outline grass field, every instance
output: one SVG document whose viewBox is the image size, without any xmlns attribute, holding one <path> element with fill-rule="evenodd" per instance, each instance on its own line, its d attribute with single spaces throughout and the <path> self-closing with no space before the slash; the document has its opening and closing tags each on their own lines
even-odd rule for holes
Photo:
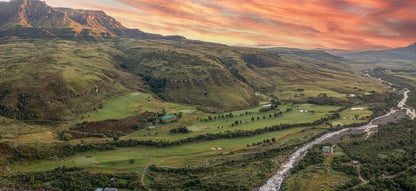
<svg viewBox="0 0 416 191">
<path fill-rule="evenodd" d="M 252 130 L 262 128 L 269 126 L 276 125 L 281 123 L 286 124 L 302 123 L 307 122 L 312 122 L 328 115 L 330 111 L 336 110 L 340 107 L 332 106 L 322 106 L 307 104 L 299 104 L 295 105 L 283 105 L 279 106 L 280 111 L 284 111 L 281 116 L 274 117 L 274 113 L 279 111 L 273 111 L 261 113 L 259 111 L 260 107 L 232 112 L 235 117 L 229 118 L 214 119 L 211 121 L 198 122 L 187 125 L 187 128 L 193 132 L 185 134 L 174 134 L 170 133 L 170 130 L 184 123 L 169 123 L 165 125 L 160 125 L 150 129 L 143 129 L 122 138 L 123 139 L 141 139 L 164 140 L 178 140 L 187 137 L 191 137 L 208 133 L 218 133 L 227 131 L 242 130 Z M 298 106 L 309 111 L 304 113 L 298 111 L 294 106 Z M 232 126 L 235 121 L 241 121 L 242 123 L 238 125 Z M 286 113 L 286 108 L 292 108 L 293 110 Z M 254 112 L 251 114 L 245 115 L 246 112 Z M 254 116 L 254 121 L 250 120 Z M 261 118 L 258 121 L 257 117 Z M 241 117 L 240 114 L 244 114 Z"/>
<path fill-rule="evenodd" d="M 146 111 L 153 112 L 159 112 L 163 110 L 167 112 L 178 112 L 191 113 L 197 111 L 194 107 L 177 104 L 166 102 L 156 98 L 152 95 L 148 93 L 139 92 L 135 92 L 129 94 L 123 95 L 104 103 L 103 108 L 99 109 L 96 111 L 90 112 L 82 115 L 82 119 L 79 119 L 79 121 L 96 121 L 110 119 L 118 119 L 125 118 L 129 116 L 136 115 L 140 114 Z"/>
<path fill-rule="evenodd" d="M 38 133 L 47 131 L 48 129 L 39 125 L 32 125 L 16 120 L 0 116 L 0 141 L 2 141 L 11 140 L 19 137 L 28 135 L 32 134 L 36 134 Z"/>
<path fill-rule="evenodd" d="M 349 108 L 341 112 L 340 113 L 341 118 L 333 121 L 332 124 L 334 127 L 338 125 L 344 126 L 347 125 L 354 123 L 360 123 L 369 121 L 369 118 L 372 114 L 373 113 L 369 110 L 368 106 L 355 106 L 350 108 Z"/>
<path fill-rule="evenodd" d="M 207 142 L 194 143 L 166 148 L 147 147 L 119 148 L 109 151 L 94 151 L 82 153 L 77 155 L 60 160 L 30 162 L 11 167 L 13 172 L 24 171 L 46 171 L 61 166 L 73 166 L 84 167 L 96 172 L 115 171 L 140 171 L 147 162 L 147 158 L 140 150 L 145 149 L 153 159 L 153 164 L 158 166 L 181 167 L 188 165 L 193 165 L 198 166 L 203 165 L 209 161 L 213 156 L 222 155 L 229 155 L 230 153 L 248 149 L 250 151 L 253 147 L 248 148 L 246 144 L 250 144 L 263 141 L 265 139 L 277 138 L 276 144 L 264 147 L 275 147 L 281 145 L 288 145 L 306 141 L 313 136 L 327 131 L 325 129 L 306 127 L 300 127 L 262 134 L 257 136 L 231 139 L 220 139 Z M 211 150 L 211 147 L 222 147 L 224 150 Z M 128 163 L 131 158 L 135 161 L 133 164 Z M 263 146 L 258 147 L 262 148 Z"/>
</svg>

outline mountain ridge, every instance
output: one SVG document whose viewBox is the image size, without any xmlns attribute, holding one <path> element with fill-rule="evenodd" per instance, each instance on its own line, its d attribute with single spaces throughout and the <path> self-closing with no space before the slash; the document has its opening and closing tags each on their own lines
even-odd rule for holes
<svg viewBox="0 0 416 191">
<path fill-rule="evenodd" d="M 363 59 L 372 60 L 380 60 L 384 59 L 391 60 L 416 60 L 416 42 L 414 43 L 404 47 L 400 47 L 391 49 L 381 50 L 372 50 L 355 53 L 349 53 L 341 55 L 342 56 L 349 58 Z"/>
<path fill-rule="evenodd" d="M 130 29 L 125 27 L 119 22 L 101 10 L 88 10 L 64 8 L 55 8 L 48 6 L 45 2 L 38 0 L 13 0 L 9 2 L 2 2 L 3 6 L 0 9 L 0 37 L 5 36 L 13 36 L 33 38 L 34 36 L 38 38 L 52 38 L 94 40 L 100 40 L 110 38 L 117 38 L 119 37 L 145 39 L 177 39 L 175 40 L 187 39 L 185 37 L 171 36 L 165 36 L 143 32 L 138 29 Z"/>
</svg>

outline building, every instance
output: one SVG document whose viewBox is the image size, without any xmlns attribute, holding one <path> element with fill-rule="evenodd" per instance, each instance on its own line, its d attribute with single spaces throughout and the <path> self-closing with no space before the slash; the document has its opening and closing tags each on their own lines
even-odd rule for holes
<svg viewBox="0 0 416 191">
<path fill-rule="evenodd" d="M 171 121 L 176 119 L 176 115 L 166 115 L 164 116 L 163 116 L 159 118 L 160 120 L 160 121 L 164 122 Z"/>
<path fill-rule="evenodd" d="M 99 187 L 94 191 L 118 191 L 118 189 L 116 188 L 99 188 Z"/>
<path fill-rule="evenodd" d="M 360 162 L 353 160 L 355 161 L 352 161 L 353 166 L 354 165 L 358 165 L 359 163 Z"/>
<path fill-rule="evenodd" d="M 323 146 L 322 148 L 322 152 L 327 153 L 329 153 L 331 151 L 331 147 L 329 146 Z"/>
</svg>

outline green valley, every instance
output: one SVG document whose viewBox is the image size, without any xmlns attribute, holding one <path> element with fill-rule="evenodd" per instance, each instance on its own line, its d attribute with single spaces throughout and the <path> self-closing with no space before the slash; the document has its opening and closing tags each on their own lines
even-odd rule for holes
<svg viewBox="0 0 416 191">
<path fill-rule="evenodd" d="M 94 190 L 100 188 L 116 188 L 120 190 L 257 190 L 287 162 L 287 157 L 301 147 L 327 133 L 336 132 L 348 127 L 357 127 L 368 123 L 374 118 L 386 113 L 402 99 L 400 87 L 409 87 L 409 105 L 414 107 L 416 72 L 394 68 L 376 68 L 364 73 L 369 65 L 322 51 L 278 47 L 265 49 L 233 46 L 187 39 L 181 36 L 166 36 L 142 32 L 138 29 L 129 29 L 102 11 L 50 7 L 44 2 L 36 0 L 13 0 L 9 2 L 0 2 L 0 153 L 0 190 L 20 189 L 37 190 Z M 320 144 L 312 148 L 294 172 L 283 185 L 283 190 L 330 190 L 379 188 L 388 182 L 383 176 L 391 176 L 397 188 L 404 181 L 414 180 L 413 163 L 382 167 L 385 160 L 404 159 L 413 156 L 411 134 L 403 135 L 406 139 L 401 142 L 392 141 L 400 135 L 390 124 L 381 127 L 379 132 L 368 138 L 350 135 L 337 145 L 333 154 L 323 154 L 319 148 L 330 144 Z M 403 122 L 399 127 L 412 133 L 413 121 Z M 368 184 L 357 185 L 357 172 L 361 172 Z M 381 77 L 397 85 L 391 87 L 371 77 Z M 391 141 L 393 146 L 377 146 L 377 141 Z M 367 160 L 371 153 L 380 157 L 377 161 Z M 350 165 L 349 160 L 360 160 L 360 166 Z M 355 172 L 344 171 L 343 167 Z M 394 131 L 396 135 L 386 135 Z"/>
</svg>

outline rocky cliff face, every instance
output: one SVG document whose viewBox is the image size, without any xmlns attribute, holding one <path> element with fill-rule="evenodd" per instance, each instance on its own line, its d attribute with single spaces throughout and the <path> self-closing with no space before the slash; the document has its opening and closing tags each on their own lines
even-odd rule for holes
<svg viewBox="0 0 416 191">
<path fill-rule="evenodd" d="M 137 29 L 129 29 L 125 27 L 119 22 L 102 11 L 84 10 L 80 10 L 65 8 L 54 8 L 39 0 L 13 0 L 9 2 L 2 2 L 0 8 L 0 37 L 5 36 L 16 36 L 26 38 L 52 38 L 75 39 L 100 39 L 120 37 L 145 39 L 166 38 L 160 35 L 145 33 Z"/>
</svg>

